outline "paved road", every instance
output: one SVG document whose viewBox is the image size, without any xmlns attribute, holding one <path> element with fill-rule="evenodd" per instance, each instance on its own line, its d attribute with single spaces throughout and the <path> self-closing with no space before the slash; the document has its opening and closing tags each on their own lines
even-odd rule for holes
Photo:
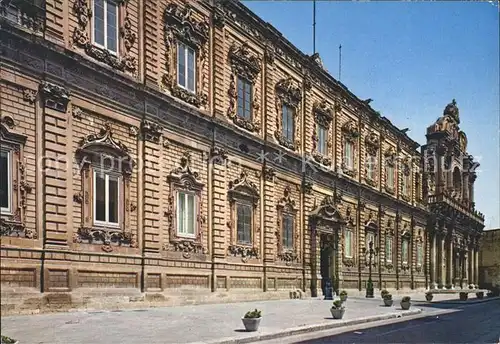
<svg viewBox="0 0 500 344">
<path fill-rule="evenodd" d="M 477 304 L 456 306 L 456 312 L 442 314 L 375 327 L 366 328 L 345 333 L 316 339 L 293 341 L 297 344 L 312 344 L 345 343 L 353 344 L 358 343 L 454 343 L 500 343 L 500 300 Z"/>
</svg>

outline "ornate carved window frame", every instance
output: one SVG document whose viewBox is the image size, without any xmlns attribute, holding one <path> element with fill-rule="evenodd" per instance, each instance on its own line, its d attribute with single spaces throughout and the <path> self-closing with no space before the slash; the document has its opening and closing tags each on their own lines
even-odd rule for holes
<svg viewBox="0 0 500 344">
<path fill-rule="evenodd" d="M 191 168 L 191 156 L 190 152 L 186 151 L 181 158 L 179 167 L 173 169 L 167 177 L 170 192 L 169 199 L 169 208 L 166 213 L 169 221 L 169 239 L 170 247 L 173 251 L 182 252 L 184 258 L 190 258 L 191 254 L 207 254 L 203 244 L 203 238 L 205 219 L 202 213 L 203 206 L 202 202 L 203 200 L 202 195 L 204 184 L 199 178 L 199 173 Z M 184 192 L 194 194 L 195 198 L 195 208 L 196 224 L 194 236 L 186 235 L 179 234 L 177 225 L 178 211 L 177 207 L 178 201 L 178 197 L 180 192 Z"/>
<path fill-rule="evenodd" d="M 357 167 L 356 158 L 358 147 L 358 138 L 360 133 L 356 125 L 353 120 L 349 120 L 341 126 L 342 147 L 342 159 L 341 168 L 343 173 L 351 177 L 355 177 L 357 174 L 356 165 Z M 346 152 L 346 144 L 347 142 L 351 143 L 353 148 L 352 153 L 353 167 L 349 168 L 345 162 L 344 159 Z"/>
<path fill-rule="evenodd" d="M 385 267 L 391 271 L 394 267 L 394 259 L 395 251 L 394 253 L 395 233 L 394 228 L 395 224 L 395 220 L 390 217 L 389 217 L 386 224 L 385 236 L 384 249 L 385 254 L 384 255 L 385 263 Z M 390 239 L 391 241 L 390 249 L 391 249 L 390 259 L 388 259 L 387 250 L 387 240 Z"/>
<path fill-rule="evenodd" d="M 365 162 L 365 181 L 371 186 L 377 186 L 379 180 L 378 176 L 379 172 L 378 163 L 379 156 L 380 140 L 377 134 L 371 131 L 365 138 L 366 157 Z M 373 159 L 372 169 L 374 169 L 373 174 L 373 178 L 370 177 L 368 171 L 368 159 Z"/>
<path fill-rule="evenodd" d="M 15 0 L 8 1 L 4 1 L 0 2 L 0 14 L 5 20 L 4 21 L 7 25 L 20 26 L 29 30 L 38 35 L 42 35 L 45 29 L 46 9 L 46 1 L 43 0 L 35 2 L 31 1 Z M 15 22 L 8 16 L 9 11 L 15 10 L 17 14 Z"/>
<path fill-rule="evenodd" d="M 8 152 L 10 159 L 9 165 L 11 178 L 10 179 L 11 190 L 9 211 L 1 214 L 0 221 L 0 236 L 23 237 L 29 239 L 38 239 L 37 232 L 31 230 L 26 227 L 26 202 L 27 194 L 31 193 L 32 187 L 26 180 L 26 169 L 24 161 L 24 147 L 27 140 L 26 136 L 14 131 L 15 123 L 12 117 L 7 116 L 3 116 L 0 120 L 0 148 L 4 151 Z"/>
<path fill-rule="evenodd" d="M 251 132 L 260 132 L 261 127 L 260 115 L 259 92 L 256 88 L 258 77 L 261 71 L 261 59 L 251 52 L 249 44 L 245 42 L 242 44 L 233 43 L 229 50 L 228 58 L 231 68 L 230 84 L 228 89 L 229 105 L 227 112 L 228 117 L 238 126 Z M 252 86 L 252 92 L 253 98 L 251 106 L 252 108 L 252 115 L 250 120 L 238 116 L 237 111 L 237 82 L 238 78 L 248 81 Z"/>
<path fill-rule="evenodd" d="M 132 173 L 135 163 L 126 146 L 113 138 L 113 131 L 110 123 L 105 123 L 99 133 L 88 135 L 82 139 L 76 152 L 76 157 L 79 164 L 81 176 L 81 191 L 74 195 L 74 201 L 81 204 L 81 224 L 74 236 L 73 241 L 77 243 L 100 244 L 103 251 L 110 252 L 117 246 L 137 248 L 137 234 L 131 227 L 130 221 L 131 213 L 135 211 L 137 207 L 131 200 L 130 187 Z M 94 205 L 94 173 L 104 172 L 119 175 L 119 199 L 118 210 L 119 226 L 108 226 L 95 223 Z"/>
<path fill-rule="evenodd" d="M 324 99 L 313 104 L 313 111 L 314 119 L 316 126 L 312 137 L 313 145 L 312 157 L 313 157 L 315 161 L 326 166 L 331 165 L 332 161 L 330 154 L 333 146 L 333 138 L 331 130 L 331 126 L 334 116 L 334 108 Z M 318 148 L 319 144 L 319 138 L 317 132 L 318 126 L 326 130 L 327 136 L 327 142 L 326 142 L 328 150 L 326 153 L 326 155 L 319 152 Z"/>
<path fill-rule="evenodd" d="M 374 214 L 373 211 L 370 211 L 368 218 L 364 226 L 365 234 L 365 242 L 364 244 L 367 251 L 369 247 L 369 243 L 367 239 L 369 233 L 373 234 L 373 247 L 374 249 L 379 247 L 378 238 L 379 232 L 379 228 L 377 224 L 373 219 Z"/>
<path fill-rule="evenodd" d="M 275 138 L 280 145 L 292 150 L 297 150 L 300 145 L 300 130 L 298 117 L 301 112 L 301 102 L 302 96 L 301 89 L 295 85 L 293 78 L 289 77 L 280 80 L 275 87 L 275 95 L 276 117 L 277 127 L 274 133 Z M 286 105 L 294 110 L 294 121 L 293 125 L 294 129 L 294 139 L 292 142 L 283 135 L 283 107 Z"/>
<path fill-rule="evenodd" d="M 137 71 L 137 61 L 131 50 L 137 39 L 136 33 L 132 31 L 132 23 L 128 9 L 129 0 L 113 0 L 118 6 L 119 28 L 118 51 L 116 55 L 95 45 L 92 39 L 92 10 L 90 6 L 92 0 L 75 0 L 73 4 L 73 12 L 77 19 L 77 23 L 72 35 L 72 44 L 85 50 L 86 54 L 98 61 L 108 64 L 111 67 L 120 71 L 125 71 L 133 73 Z"/>
<path fill-rule="evenodd" d="M 164 14 L 164 25 L 165 45 L 166 49 L 165 56 L 165 72 L 162 78 L 162 85 L 169 89 L 172 95 L 184 101 L 197 107 L 205 107 L 208 103 L 208 95 L 204 92 L 207 82 L 207 78 L 206 71 L 208 62 L 209 36 L 209 24 L 207 20 L 198 21 L 193 17 L 194 8 L 188 4 L 181 6 L 175 3 L 169 3 L 166 8 Z M 195 92 L 192 92 L 178 85 L 178 48 L 179 42 L 191 48 L 195 51 Z"/>
<path fill-rule="evenodd" d="M 411 260 L 411 246 L 410 248 L 411 242 L 411 234 L 407 229 L 407 225 L 406 223 L 401 236 L 401 265 L 403 270 L 405 270 L 409 269 L 409 267 Z M 405 258 L 403 254 L 403 248 L 405 242 L 407 245 L 406 261 L 405 262 Z"/>
<path fill-rule="evenodd" d="M 406 160 L 401 161 L 401 198 L 406 201 L 409 202 L 411 199 L 411 167 L 409 162 L 405 159 Z"/>
<path fill-rule="evenodd" d="M 385 178 L 384 187 L 386 192 L 393 195 L 395 194 L 395 189 L 397 181 L 396 174 L 396 158 L 397 156 L 395 151 L 393 147 L 388 148 L 384 153 L 384 170 Z M 388 166 L 392 168 L 393 179 L 393 185 L 392 187 L 387 183 L 389 174 L 389 170 Z"/>
<path fill-rule="evenodd" d="M 415 268 L 417 272 L 421 272 L 424 264 L 425 258 L 424 246 L 422 237 L 418 236 L 415 240 L 416 246 L 416 268 Z M 419 260 L 421 256 L 422 260 Z"/>
<path fill-rule="evenodd" d="M 345 223 L 342 234 L 343 234 L 343 241 L 344 245 L 343 256 L 343 264 L 348 268 L 352 267 L 356 265 L 356 250 L 357 246 L 356 239 L 356 224 L 355 217 L 353 213 L 355 213 L 355 206 L 347 205 L 345 215 Z M 345 250 L 345 245 L 346 241 L 345 234 L 346 230 L 351 232 L 351 256 L 347 256 Z"/>
<path fill-rule="evenodd" d="M 260 196 L 259 194 L 258 187 L 249 179 L 247 170 L 242 170 L 238 178 L 229 182 L 228 199 L 229 200 L 230 218 L 228 225 L 230 229 L 230 237 L 229 254 L 236 256 L 240 256 L 245 263 L 250 258 L 259 258 L 259 252 L 258 243 L 256 239 L 258 227 L 257 228 L 256 214 Z M 252 206 L 251 240 L 251 244 L 238 243 L 237 238 L 237 204 L 243 204 Z"/>
<path fill-rule="evenodd" d="M 277 208 L 277 229 L 276 233 L 277 239 L 277 255 L 280 260 L 285 261 L 288 266 L 299 259 L 298 249 L 299 251 L 299 233 L 297 223 L 297 218 L 298 210 L 294 201 L 291 197 L 291 188 L 288 184 L 285 188 L 283 197 L 278 201 Z M 283 247 L 282 238 L 284 231 L 283 217 L 286 215 L 291 216 L 293 220 L 292 237 L 293 235 L 293 247 L 289 248 L 287 247 Z"/>
</svg>

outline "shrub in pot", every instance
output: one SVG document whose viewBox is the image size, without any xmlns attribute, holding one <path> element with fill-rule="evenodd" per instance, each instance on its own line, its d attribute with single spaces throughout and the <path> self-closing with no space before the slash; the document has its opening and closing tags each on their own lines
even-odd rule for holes
<svg viewBox="0 0 500 344">
<path fill-rule="evenodd" d="M 477 291 L 476 296 L 478 299 L 483 299 L 484 295 L 484 292 L 478 292 Z"/>
<path fill-rule="evenodd" d="M 246 331 L 257 331 L 259 327 L 261 318 L 261 311 L 260 311 L 256 309 L 255 310 L 247 312 L 242 319 L 242 321 L 245 327 Z"/>
<path fill-rule="evenodd" d="M 381 292 L 381 298 L 384 299 L 384 296 L 390 293 L 385 289 L 384 288 Z"/>
<path fill-rule="evenodd" d="M 429 302 L 431 302 L 433 298 L 433 294 L 429 292 L 427 292 L 425 296 L 426 296 L 426 300 Z"/>
<path fill-rule="evenodd" d="M 392 296 L 390 293 L 386 293 L 383 298 L 384 304 L 385 306 L 389 307 L 393 305 L 393 301 Z"/>
<path fill-rule="evenodd" d="M 346 291 L 344 290 L 342 290 L 339 295 L 341 301 L 344 302 L 347 300 L 348 295 Z"/>
<path fill-rule="evenodd" d="M 331 310 L 332 317 L 335 319 L 342 319 L 343 316 L 345 312 L 345 306 L 344 306 L 342 301 L 340 300 L 335 300 L 330 310 Z"/>
<path fill-rule="evenodd" d="M 402 309 L 404 310 L 408 310 L 410 308 L 411 304 L 411 298 L 408 296 L 404 296 L 401 301 L 400 304 Z"/>
</svg>

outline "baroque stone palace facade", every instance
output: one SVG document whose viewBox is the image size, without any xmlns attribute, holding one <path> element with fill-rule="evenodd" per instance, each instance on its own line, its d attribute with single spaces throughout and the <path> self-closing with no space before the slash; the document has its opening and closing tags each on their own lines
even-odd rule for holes
<svg viewBox="0 0 500 344">
<path fill-rule="evenodd" d="M 467 153 L 467 138 L 459 128 L 459 113 L 455 102 L 449 104 L 438 121 L 428 129 L 426 146 L 421 147 L 408 136 L 326 72 L 317 54 L 309 56 L 299 51 L 275 29 L 237 2 L 134 0 L 50 0 L 30 2 L 1 1 L 1 17 L 1 253 L 2 312 L 13 313 L 34 308 L 45 310 L 113 305 L 124 300 L 147 303 L 168 304 L 287 297 L 289 289 L 300 289 L 311 295 L 320 295 L 327 279 L 336 289 L 365 290 L 369 267 L 368 242 L 372 242 L 377 254 L 371 258 L 374 288 L 416 289 L 477 283 L 477 247 L 485 218 L 474 208 L 474 161 Z"/>
</svg>

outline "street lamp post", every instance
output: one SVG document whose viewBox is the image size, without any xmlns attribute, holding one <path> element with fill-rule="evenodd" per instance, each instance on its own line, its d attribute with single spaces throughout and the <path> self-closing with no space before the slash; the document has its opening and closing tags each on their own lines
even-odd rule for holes
<svg viewBox="0 0 500 344">
<path fill-rule="evenodd" d="M 369 277 L 367 285 L 366 294 L 366 298 L 374 298 L 374 291 L 372 277 L 372 272 L 373 258 L 377 256 L 378 254 L 378 247 L 374 249 L 373 247 L 373 243 L 371 240 L 369 243 L 369 247 L 368 251 L 364 246 L 363 251 L 363 252 L 368 259 L 369 273 Z"/>
</svg>

